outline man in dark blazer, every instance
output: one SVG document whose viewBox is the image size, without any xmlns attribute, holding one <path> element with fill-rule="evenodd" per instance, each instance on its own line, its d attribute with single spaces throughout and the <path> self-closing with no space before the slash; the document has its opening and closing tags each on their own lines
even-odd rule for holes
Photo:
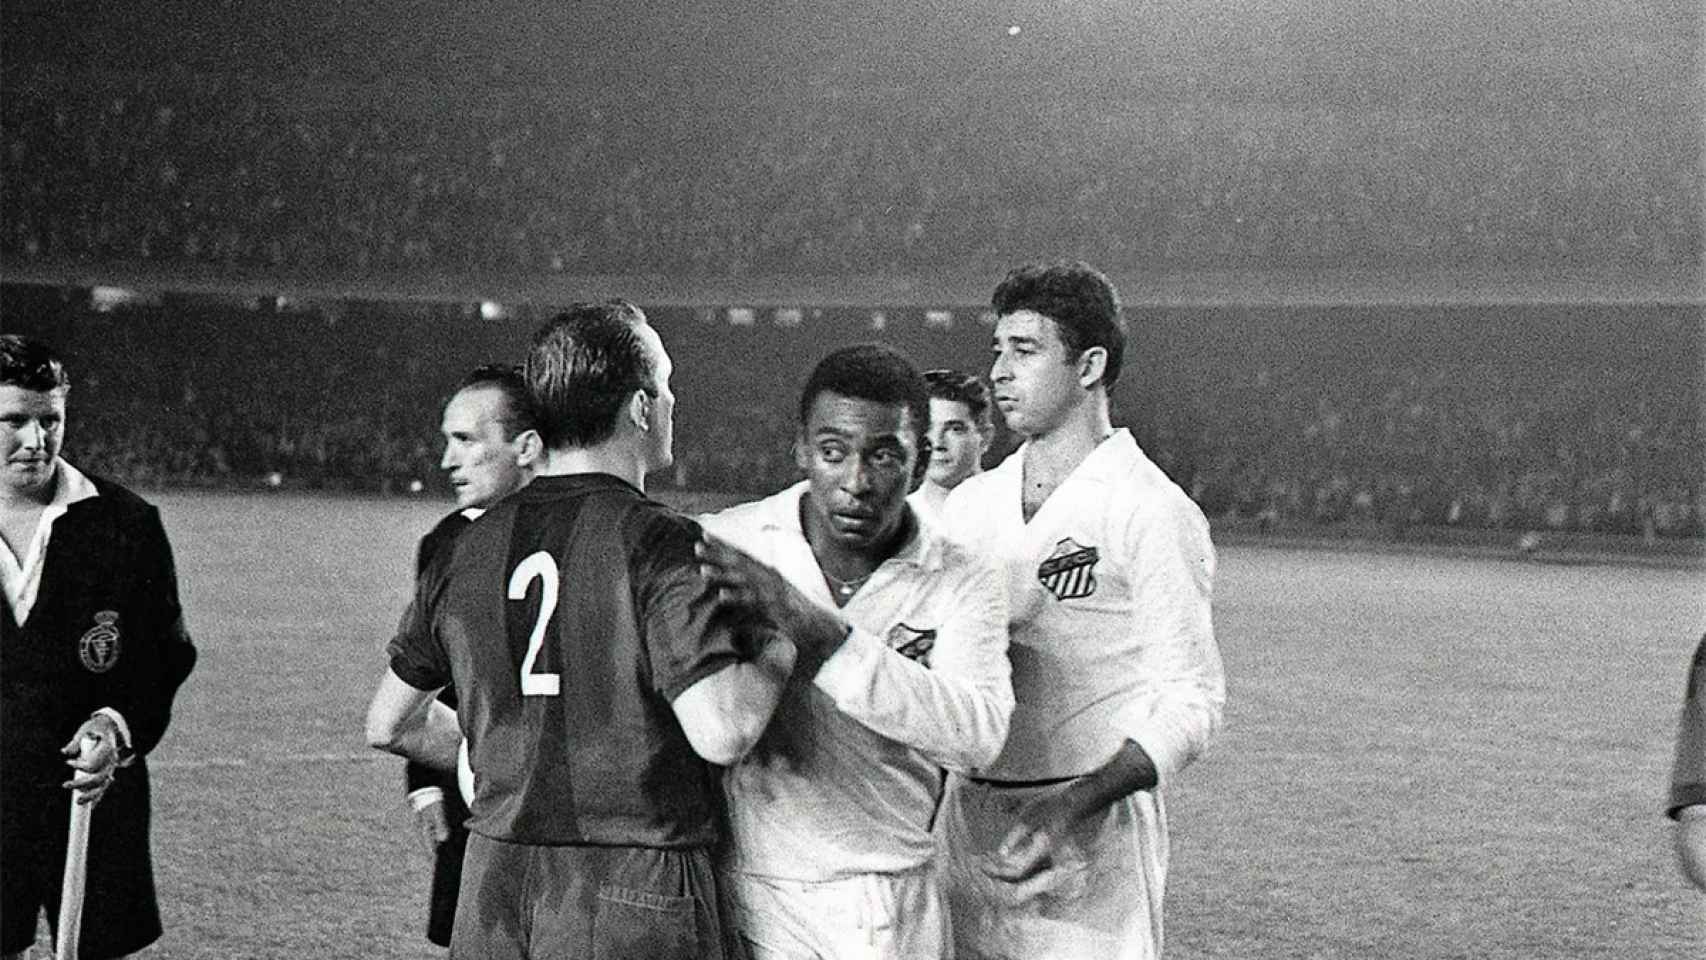
<svg viewBox="0 0 1706 960">
<path fill-rule="evenodd" d="M 0 588 L 0 821 L 0 953 L 8 960 L 22 956 L 33 943 L 40 910 L 57 919 L 72 787 L 81 791 L 81 802 L 100 804 L 92 819 L 80 957 L 89 960 L 127 955 L 157 940 L 161 933 L 149 845 L 150 798 L 146 758 L 168 727 L 175 693 L 195 665 L 196 651 L 184 627 L 172 554 L 157 509 L 114 482 L 85 474 L 60 457 L 70 381 L 61 362 L 44 343 L 15 335 L 0 335 Z"/>
</svg>

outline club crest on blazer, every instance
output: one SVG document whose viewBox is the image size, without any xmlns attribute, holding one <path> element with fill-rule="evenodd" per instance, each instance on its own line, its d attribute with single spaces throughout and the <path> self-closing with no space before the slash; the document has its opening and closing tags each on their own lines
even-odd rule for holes
<svg viewBox="0 0 1706 960">
<path fill-rule="evenodd" d="M 101 610 L 94 615 L 95 625 L 83 634 L 79 643 L 79 653 L 82 664 L 92 673 L 105 673 L 115 665 L 121 653 L 121 632 L 118 625 L 119 615 L 115 610 Z"/>
</svg>

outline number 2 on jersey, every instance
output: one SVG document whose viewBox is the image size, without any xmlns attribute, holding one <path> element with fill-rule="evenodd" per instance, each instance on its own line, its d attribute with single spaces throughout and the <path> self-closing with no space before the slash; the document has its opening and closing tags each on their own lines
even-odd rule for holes
<svg viewBox="0 0 1706 960">
<path fill-rule="evenodd" d="M 520 687 L 523 696 L 555 696 L 560 694 L 560 675 L 556 673 L 533 673 L 534 667 L 542 648 L 550 617 L 557 605 L 559 588 L 559 573 L 555 562 L 549 553 L 541 550 L 528 556 L 515 568 L 508 585 L 508 598 L 514 600 L 526 599 L 531 581 L 537 578 L 543 582 L 539 608 L 520 670 Z"/>
</svg>

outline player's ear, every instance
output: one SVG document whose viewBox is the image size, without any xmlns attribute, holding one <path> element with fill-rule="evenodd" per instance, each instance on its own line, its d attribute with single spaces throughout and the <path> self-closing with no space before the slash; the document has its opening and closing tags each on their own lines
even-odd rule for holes
<svg viewBox="0 0 1706 960">
<path fill-rule="evenodd" d="M 792 445 L 792 449 L 796 466 L 803 472 L 809 470 L 810 464 L 810 457 L 809 448 L 803 433 L 803 427 L 795 434 Z"/>
<path fill-rule="evenodd" d="M 641 433 L 649 432 L 651 428 L 650 419 L 650 409 L 652 401 L 644 390 L 636 389 L 631 396 L 628 406 L 628 415 L 630 420 Z"/>
<path fill-rule="evenodd" d="M 528 429 L 517 434 L 513 441 L 517 466 L 524 468 L 530 468 L 538 465 L 543 460 L 545 449 L 542 437 L 536 429 Z"/>
<path fill-rule="evenodd" d="M 1082 387 L 1089 388 L 1101 380 L 1106 370 L 1108 355 L 1106 348 L 1101 346 L 1092 346 L 1083 351 L 1078 360 L 1078 379 Z"/>
</svg>

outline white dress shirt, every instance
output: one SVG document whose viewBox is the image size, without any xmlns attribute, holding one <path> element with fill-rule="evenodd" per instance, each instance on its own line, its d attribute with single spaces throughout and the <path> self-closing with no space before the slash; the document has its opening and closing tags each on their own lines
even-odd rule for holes
<svg viewBox="0 0 1706 960">
<path fill-rule="evenodd" d="M 85 475 L 61 458 L 55 461 L 55 492 L 49 503 L 45 506 L 24 556 L 20 559 L 4 541 L 0 539 L 0 584 L 11 607 L 16 624 L 22 626 L 27 619 L 39 592 L 42 573 L 54 523 L 73 503 L 98 496 L 98 490 Z"/>
</svg>

